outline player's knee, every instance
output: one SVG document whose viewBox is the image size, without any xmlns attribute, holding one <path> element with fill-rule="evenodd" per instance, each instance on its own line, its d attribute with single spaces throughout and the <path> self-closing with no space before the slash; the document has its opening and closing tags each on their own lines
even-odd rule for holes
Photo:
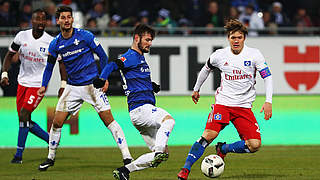
<svg viewBox="0 0 320 180">
<path fill-rule="evenodd" d="M 253 153 L 258 151 L 260 149 L 261 145 L 261 141 L 259 140 L 249 140 L 247 145 L 251 153 L 252 152 Z"/>
<path fill-rule="evenodd" d="M 207 129 L 203 132 L 202 136 L 209 144 L 218 136 L 218 132 L 217 132 L 213 130 Z"/>
<path fill-rule="evenodd" d="M 27 110 L 23 108 L 22 108 L 19 115 L 19 121 L 22 122 L 26 123 L 26 122 L 30 121 L 31 114 L 32 113 Z"/>
</svg>

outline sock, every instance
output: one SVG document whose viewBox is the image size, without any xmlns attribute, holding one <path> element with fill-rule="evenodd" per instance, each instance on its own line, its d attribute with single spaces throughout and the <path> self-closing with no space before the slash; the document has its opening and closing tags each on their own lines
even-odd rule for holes
<svg viewBox="0 0 320 180">
<path fill-rule="evenodd" d="M 25 147 L 25 143 L 28 135 L 29 129 L 29 125 L 31 124 L 27 121 L 26 123 L 22 122 L 19 122 L 19 128 L 18 137 L 17 150 L 15 156 L 18 157 L 22 157 L 22 153 L 23 153 Z"/>
<path fill-rule="evenodd" d="M 49 148 L 48 159 L 50 159 L 54 160 L 55 158 L 56 150 L 58 147 L 61 136 L 61 129 L 63 128 L 54 128 L 52 124 L 52 126 L 50 131 L 49 140 Z"/>
<path fill-rule="evenodd" d="M 33 122 L 31 122 L 30 132 L 34 134 L 35 135 L 48 143 L 49 141 L 49 134 L 40 127 L 37 123 Z"/>
<path fill-rule="evenodd" d="M 199 140 L 194 143 L 189 152 L 185 163 L 184 168 L 188 169 L 190 171 L 192 166 L 203 154 L 205 149 L 209 144 L 202 136 Z"/>
<path fill-rule="evenodd" d="M 160 127 L 156 135 L 155 146 L 155 152 L 164 152 L 168 141 L 169 136 L 171 132 L 172 131 L 175 124 L 175 121 L 172 119 L 167 119 L 163 122 L 162 122 Z"/>
<path fill-rule="evenodd" d="M 152 153 L 147 153 L 142 155 L 135 160 L 131 163 L 125 166 L 130 172 L 142 170 L 147 168 L 151 167 L 151 162 L 154 160 L 155 152 L 150 152 Z"/>
<path fill-rule="evenodd" d="M 110 123 L 107 128 L 110 130 L 122 154 L 124 160 L 125 159 L 133 159 L 129 151 L 128 146 L 126 141 L 125 136 L 119 124 L 115 121 L 114 121 Z"/>
<path fill-rule="evenodd" d="M 222 147 L 222 152 L 226 154 L 227 153 L 231 152 L 236 153 L 250 153 L 250 151 L 245 143 L 245 141 L 243 140 L 230 144 L 224 144 Z"/>
</svg>

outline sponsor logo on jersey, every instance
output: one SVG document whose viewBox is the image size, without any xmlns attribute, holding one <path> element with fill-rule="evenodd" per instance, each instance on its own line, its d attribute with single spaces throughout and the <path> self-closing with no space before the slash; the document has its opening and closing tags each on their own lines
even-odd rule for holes
<svg viewBox="0 0 320 180">
<path fill-rule="evenodd" d="M 79 45 L 80 41 L 77 39 L 75 39 L 74 42 L 75 45 Z"/>
<path fill-rule="evenodd" d="M 244 66 L 251 66 L 251 61 L 244 61 Z"/>
<path fill-rule="evenodd" d="M 218 113 L 216 114 L 214 114 L 214 120 L 221 120 L 222 119 L 222 115 Z"/>
<path fill-rule="evenodd" d="M 96 46 L 99 46 L 100 42 L 96 39 L 98 38 L 94 38 L 94 42 Z"/>
<path fill-rule="evenodd" d="M 74 54 L 82 52 L 84 49 L 85 48 L 80 48 L 82 49 L 78 49 L 73 51 L 69 51 L 61 55 L 64 57 L 71 56 L 69 55 L 74 55 Z"/>
<path fill-rule="evenodd" d="M 120 57 L 120 59 L 122 62 L 126 61 L 126 58 L 124 57 Z"/>
</svg>

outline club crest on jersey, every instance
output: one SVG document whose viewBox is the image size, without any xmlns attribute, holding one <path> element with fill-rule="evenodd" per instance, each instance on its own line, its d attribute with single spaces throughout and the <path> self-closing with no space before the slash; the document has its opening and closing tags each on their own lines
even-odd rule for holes
<svg viewBox="0 0 320 180">
<path fill-rule="evenodd" d="M 75 39 L 74 42 L 75 45 L 79 45 L 80 41 L 77 39 Z"/>
<path fill-rule="evenodd" d="M 126 61 L 126 58 L 124 57 L 120 57 L 120 59 L 122 62 Z"/>
<path fill-rule="evenodd" d="M 214 120 L 221 120 L 222 119 L 222 115 L 218 113 L 216 114 L 214 114 Z"/>
<path fill-rule="evenodd" d="M 40 47 L 40 52 L 45 52 L 46 48 Z"/>
<path fill-rule="evenodd" d="M 251 61 L 244 61 L 244 66 L 251 66 Z"/>
</svg>

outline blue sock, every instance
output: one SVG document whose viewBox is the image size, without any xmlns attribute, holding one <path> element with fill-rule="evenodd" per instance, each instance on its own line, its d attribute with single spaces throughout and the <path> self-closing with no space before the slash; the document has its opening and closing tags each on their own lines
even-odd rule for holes
<svg viewBox="0 0 320 180">
<path fill-rule="evenodd" d="M 22 157 L 22 153 L 23 153 L 25 147 L 25 143 L 28 135 L 29 129 L 29 127 L 19 127 L 18 139 L 17 150 L 15 156 L 18 157 Z"/>
<path fill-rule="evenodd" d="M 49 139 L 49 134 L 40 127 L 37 123 L 33 122 L 32 123 L 31 127 L 32 126 L 30 129 L 30 132 L 37 136 L 38 137 L 42 139 L 48 143 Z"/>
<path fill-rule="evenodd" d="M 184 168 L 188 169 L 190 172 L 191 167 L 203 154 L 205 149 L 209 144 L 203 139 L 205 138 L 201 138 L 200 140 L 194 143 L 189 152 L 185 163 Z"/>
<path fill-rule="evenodd" d="M 250 153 L 250 151 L 245 143 L 245 141 L 243 140 L 239 141 L 238 141 L 231 144 L 224 144 L 222 147 L 222 152 L 226 154 L 227 153 L 231 152 L 236 153 Z"/>
</svg>

